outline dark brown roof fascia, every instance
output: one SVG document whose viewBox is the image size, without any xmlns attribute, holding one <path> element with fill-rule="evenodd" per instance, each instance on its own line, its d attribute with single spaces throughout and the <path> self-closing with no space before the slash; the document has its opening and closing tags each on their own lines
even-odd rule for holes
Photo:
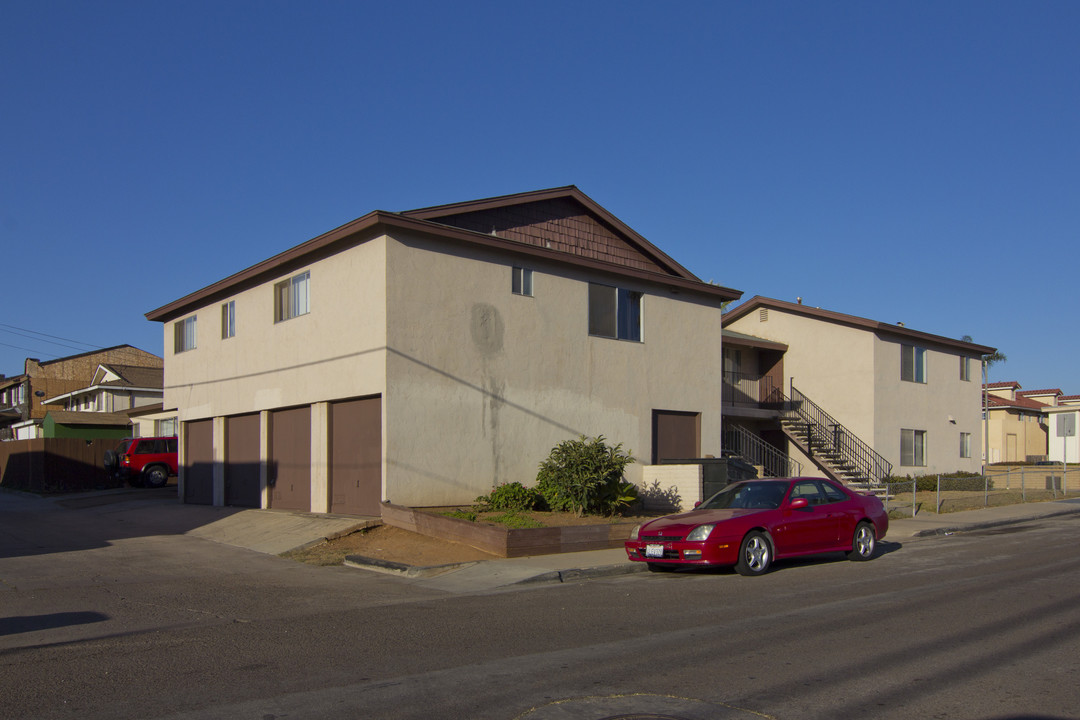
<svg viewBox="0 0 1080 720">
<path fill-rule="evenodd" d="M 980 345 L 877 321 L 865 318 L 760 296 L 756 296 L 723 315 L 723 325 L 732 322 L 761 307 L 786 311 L 831 322 L 860 328 L 875 332 L 884 332 L 962 350 L 979 355 L 989 355 L 997 350 L 993 347 Z"/>
<path fill-rule="evenodd" d="M 644 254 L 674 274 L 686 279 L 699 280 L 696 276 L 600 205 L 574 185 L 515 194 L 404 211 L 398 214 L 403 216 L 421 219 L 427 219 L 504 207 L 558 198 L 573 198 L 611 227 L 618 233 L 623 235 Z"/>
<path fill-rule="evenodd" d="M 338 245 L 359 243 L 365 233 L 373 237 L 383 229 L 400 229 L 442 239 L 449 239 L 546 259 L 563 264 L 584 267 L 619 276 L 632 277 L 652 283 L 665 284 L 671 288 L 721 300 L 735 300 L 743 295 L 740 291 L 704 283 L 699 280 L 644 271 L 602 261 L 572 256 L 565 253 L 393 213 L 375 211 L 301 244 L 146 314 L 148 320 L 166 322 L 207 304 L 215 299 L 235 294 L 238 289 L 261 283 L 270 277 L 279 276 L 288 268 L 301 266 L 332 253 Z"/>
</svg>

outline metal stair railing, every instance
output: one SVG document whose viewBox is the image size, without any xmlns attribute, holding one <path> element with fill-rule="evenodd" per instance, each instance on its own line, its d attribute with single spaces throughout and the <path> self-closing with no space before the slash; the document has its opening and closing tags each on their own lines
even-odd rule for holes
<svg viewBox="0 0 1080 720">
<path fill-rule="evenodd" d="M 775 477 L 797 477 L 801 475 L 801 464 L 740 425 L 724 422 L 722 447 L 737 454 L 750 464 L 763 467 L 764 476 Z"/>
<path fill-rule="evenodd" d="M 829 459 L 836 469 L 843 473 L 876 485 L 883 483 L 891 475 L 892 465 L 873 449 L 797 389 L 791 384 L 790 396 L 785 404 L 784 419 L 798 424 L 807 433 L 807 445 L 809 449 Z"/>
</svg>

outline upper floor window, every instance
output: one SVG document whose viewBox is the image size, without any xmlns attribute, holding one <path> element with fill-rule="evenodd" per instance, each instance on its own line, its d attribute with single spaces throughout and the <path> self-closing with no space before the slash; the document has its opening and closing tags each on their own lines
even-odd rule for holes
<svg viewBox="0 0 1080 720">
<path fill-rule="evenodd" d="M 635 341 L 641 341 L 641 303 L 642 293 L 621 288 L 589 283 L 589 335 Z"/>
<path fill-rule="evenodd" d="M 275 284 L 275 322 L 278 322 L 307 314 L 309 310 L 309 286 L 310 272 L 305 272 Z"/>
<path fill-rule="evenodd" d="M 223 340 L 235 336 L 235 301 L 229 301 L 221 306 L 222 313 L 221 322 L 221 336 Z"/>
<path fill-rule="evenodd" d="M 197 316 L 191 316 L 175 323 L 174 326 L 174 353 L 180 353 L 196 348 L 197 344 L 196 324 Z"/>
<path fill-rule="evenodd" d="M 960 377 L 961 381 L 971 381 L 971 358 L 962 356 L 960 359 Z"/>
<path fill-rule="evenodd" d="M 519 267 L 512 267 L 512 293 L 525 296 L 533 296 L 533 270 Z"/>
<path fill-rule="evenodd" d="M 906 381 L 920 383 L 926 383 L 926 349 L 919 347 L 907 345 L 901 345 L 901 380 Z"/>
</svg>

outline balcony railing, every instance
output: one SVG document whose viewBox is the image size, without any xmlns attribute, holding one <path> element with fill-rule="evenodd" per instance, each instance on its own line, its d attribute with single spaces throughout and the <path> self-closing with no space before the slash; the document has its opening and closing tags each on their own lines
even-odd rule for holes
<svg viewBox="0 0 1080 720">
<path fill-rule="evenodd" d="M 780 388 L 776 386 L 773 377 L 753 375 L 733 372 L 723 372 L 722 377 L 722 405 L 738 407 L 774 409 L 778 410 L 783 409 L 785 398 Z"/>
</svg>

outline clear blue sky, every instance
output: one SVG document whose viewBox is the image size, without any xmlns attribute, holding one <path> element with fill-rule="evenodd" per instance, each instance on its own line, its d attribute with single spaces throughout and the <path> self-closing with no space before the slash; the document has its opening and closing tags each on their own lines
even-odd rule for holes
<svg viewBox="0 0 1080 720">
<path fill-rule="evenodd" d="M 142 314 L 361 215 L 574 184 L 699 276 L 743 291 L 813 305 L 997 347 L 1009 357 L 990 377 L 1080 394 L 1080 293 L 1076 277 L 1080 211 L 1080 2 L 457 2 L 86 2 L 7 0 L 0 9 L 0 242 L 4 297 L 0 320 L 0 374 L 19 374 L 26 356 L 44 359 L 126 342 L 161 355 L 162 331 Z"/>
</svg>

